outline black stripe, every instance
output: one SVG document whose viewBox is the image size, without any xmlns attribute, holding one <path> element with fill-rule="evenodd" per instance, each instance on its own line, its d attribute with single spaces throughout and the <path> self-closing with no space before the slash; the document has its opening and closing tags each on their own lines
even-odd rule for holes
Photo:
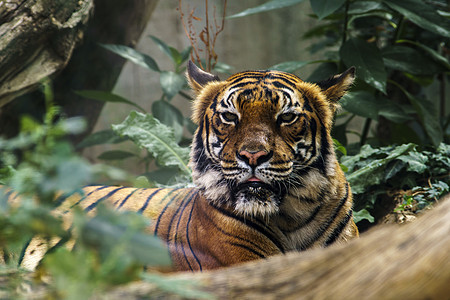
<svg viewBox="0 0 450 300">
<path fill-rule="evenodd" d="M 311 214 L 304 222 L 300 222 L 297 226 L 287 229 L 282 229 L 283 233 L 291 233 L 296 231 L 302 228 L 310 223 L 315 219 L 321 208 L 321 207 L 320 203 L 314 210 Z"/>
<path fill-rule="evenodd" d="M 213 203 L 209 203 L 211 207 L 215 208 L 217 210 L 221 213 L 238 221 L 252 228 L 260 233 L 270 240 L 282 253 L 286 253 L 282 245 L 278 239 L 268 232 L 268 228 L 262 226 L 256 223 L 249 219 L 248 219 L 232 214 L 226 210 L 220 207 L 216 207 Z"/>
<path fill-rule="evenodd" d="M 158 193 L 163 189 L 161 188 L 158 189 L 153 192 L 153 193 L 148 196 L 144 204 L 138 211 L 138 213 L 143 213 L 144 211 L 148 206 L 151 199 Z"/>
<path fill-rule="evenodd" d="M 286 89 L 290 91 L 292 93 L 294 93 L 294 90 L 291 88 L 282 83 L 281 83 L 278 81 L 270 81 L 270 85 L 271 84 L 277 88 L 280 89 Z"/>
<path fill-rule="evenodd" d="M 87 212 L 91 211 L 92 210 L 102 201 L 106 199 L 107 199 L 113 195 L 118 191 L 123 189 L 127 187 L 119 187 L 109 192 L 107 195 L 100 198 L 96 201 L 90 204 L 85 210 Z"/>
<path fill-rule="evenodd" d="M 194 197 L 198 194 L 198 191 L 193 189 L 186 197 L 183 201 L 189 196 L 189 199 L 184 204 L 178 219 L 175 232 L 175 242 L 174 240 L 175 246 L 175 250 L 177 249 L 178 241 L 178 233 L 180 229 L 179 228 L 182 218 L 183 215 L 186 208 L 191 202 Z M 191 265 L 188 259 L 184 248 L 184 245 L 185 244 L 181 243 L 181 247 L 183 254 L 184 257 L 190 269 L 193 270 Z M 195 256 L 194 252 L 193 255 Z"/>
<path fill-rule="evenodd" d="M 247 239 L 244 237 L 235 235 L 227 232 L 221 228 L 209 217 L 207 213 L 204 213 L 203 216 L 219 231 L 223 234 L 230 237 L 235 238 L 242 241 L 252 245 L 253 246 L 263 252 L 264 252 L 264 248 L 263 250 L 260 246 L 252 241 Z M 265 256 L 261 254 L 263 258 Z"/>
<path fill-rule="evenodd" d="M 170 198 L 169 202 L 167 203 L 159 214 L 155 227 L 154 235 L 156 236 L 158 231 L 159 225 L 161 221 L 162 217 L 171 203 L 173 202 L 176 197 L 177 199 L 177 195 L 175 195 L 175 197 Z M 178 189 L 172 189 L 161 201 L 161 202 L 163 201 L 173 193 L 176 191 L 180 190 Z"/>
<path fill-rule="evenodd" d="M 190 250 L 192 254 L 197 262 L 199 266 L 199 270 L 202 271 L 202 266 L 200 261 L 196 255 L 191 245 L 189 235 L 190 222 L 192 217 L 192 214 L 195 203 L 195 200 L 193 204 L 194 205 L 192 205 L 188 220 L 186 227 L 186 239 Z M 191 266 L 191 270 L 193 270 Z M 198 195 L 197 193 L 196 195 Z M 184 250 L 184 247 L 183 248 Z"/>
<path fill-rule="evenodd" d="M 116 209 L 120 209 L 128 200 L 137 190 L 138 192 L 138 190 L 136 187 L 130 194 L 125 197 L 117 207 Z M 119 198 L 114 204 L 115 207 L 120 200 Z"/>
<path fill-rule="evenodd" d="M 32 240 L 32 238 L 30 238 L 25 244 L 21 251 L 21 253 L 20 253 L 17 266 L 20 267 L 21 263 L 22 264 L 24 257 L 26 253 L 26 251 Z"/>
<path fill-rule="evenodd" d="M 88 197 L 94 193 L 100 190 L 102 190 L 106 188 L 108 188 L 111 186 L 106 186 L 100 186 L 96 188 L 96 189 L 92 191 L 80 198 L 80 200 L 78 201 L 69 208 L 72 208 L 78 205 Z M 63 213 L 65 214 L 69 212 L 69 210 L 68 210 Z"/>
<path fill-rule="evenodd" d="M 66 199 L 72 196 L 77 193 L 80 194 L 81 197 L 83 197 L 84 193 L 85 192 L 81 189 L 77 189 L 70 193 L 64 194 L 63 194 L 56 198 L 54 204 L 55 202 L 55 208 L 60 206 Z"/>
<path fill-rule="evenodd" d="M 173 223 L 179 212 L 182 208 L 186 199 L 188 199 L 190 194 L 189 192 L 184 195 L 183 196 L 183 192 L 185 192 L 185 190 L 182 190 L 180 193 L 175 196 L 173 200 L 174 200 L 176 199 L 177 203 L 177 208 L 175 212 L 172 215 L 168 224 L 168 227 L 166 237 L 166 241 L 170 242 L 169 241 L 170 239 L 170 234 L 172 226 Z M 180 214 L 178 221 L 180 221 L 182 214 Z M 181 202 L 178 201 L 179 198 L 182 198 Z"/>
<path fill-rule="evenodd" d="M 352 216 L 352 210 L 350 209 L 346 216 L 339 224 L 332 233 L 326 241 L 325 240 L 324 246 L 326 247 L 335 242 L 336 240 L 340 235 L 350 220 Z"/>
<path fill-rule="evenodd" d="M 266 256 L 245 245 L 231 242 L 228 244 L 232 244 L 231 245 L 245 249 L 250 252 L 251 252 L 261 258 L 265 258 Z"/>
<path fill-rule="evenodd" d="M 305 250 L 308 248 L 315 242 L 322 237 L 325 232 L 331 225 L 337 217 L 339 213 L 348 199 L 349 193 L 349 185 L 347 181 L 346 186 L 346 191 L 344 197 L 340 200 L 339 204 L 333 213 L 333 214 L 323 225 L 319 227 L 319 229 L 316 234 L 312 237 L 307 242 L 303 244 L 300 250 Z"/>
</svg>

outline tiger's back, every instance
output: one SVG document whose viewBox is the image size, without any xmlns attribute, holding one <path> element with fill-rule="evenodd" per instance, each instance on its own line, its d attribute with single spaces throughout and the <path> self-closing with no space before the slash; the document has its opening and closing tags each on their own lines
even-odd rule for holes
<svg viewBox="0 0 450 300">
<path fill-rule="evenodd" d="M 271 256 L 280 252 L 266 236 L 246 224 L 222 214 L 218 208 L 214 208 L 199 194 L 199 190 L 194 188 L 186 188 L 172 189 L 166 188 L 150 189 L 108 186 L 89 186 L 82 189 L 84 194 L 76 193 L 58 201 L 62 202 L 57 210 L 66 223 L 65 227 L 69 228 L 72 221 L 71 209 L 75 206 L 83 208 L 89 216 L 95 215 L 96 207 L 102 203 L 119 210 L 136 212 L 143 215 L 151 221 L 146 229 L 147 233 L 157 236 L 167 245 L 173 264 L 171 269 L 181 271 L 185 270 L 198 271 L 230 265 L 245 261 Z M 30 242 L 25 250 L 21 266 L 31 270 L 35 269 L 48 249 L 59 241 L 48 244 L 38 237 Z M 228 255 L 232 252 L 236 255 Z"/>
</svg>

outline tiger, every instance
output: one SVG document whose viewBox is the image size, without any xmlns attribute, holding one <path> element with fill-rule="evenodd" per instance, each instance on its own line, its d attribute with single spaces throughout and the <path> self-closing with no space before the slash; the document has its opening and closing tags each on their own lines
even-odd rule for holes
<svg viewBox="0 0 450 300">
<path fill-rule="evenodd" d="M 162 188 L 150 189 L 119 186 L 86 186 L 83 191 L 67 197 L 63 200 L 82 207 L 89 213 L 94 213 L 99 203 L 107 203 L 120 210 L 134 211 L 152 220 L 146 231 L 160 238 L 168 246 L 174 271 L 200 271 L 219 268 L 289 252 L 325 247 L 335 243 L 342 243 L 358 236 L 358 229 L 353 220 L 351 188 L 338 162 L 330 133 L 339 99 L 345 95 L 355 79 L 354 67 L 319 83 L 305 82 L 295 75 L 276 70 L 246 71 L 235 74 L 222 82 L 219 77 L 201 69 L 189 60 L 186 73 L 187 81 L 194 94 L 192 119 L 198 127 L 193 136 L 189 165 L 191 169 L 194 186 L 187 188 Z M 37 239 L 31 241 L 24 253 L 22 266 L 31 269 L 36 268 L 49 246 Z"/>
</svg>

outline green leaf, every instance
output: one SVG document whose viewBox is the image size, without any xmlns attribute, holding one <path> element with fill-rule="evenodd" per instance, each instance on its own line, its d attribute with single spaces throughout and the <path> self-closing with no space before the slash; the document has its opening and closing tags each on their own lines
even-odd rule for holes
<svg viewBox="0 0 450 300">
<path fill-rule="evenodd" d="M 378 99 L 383 99 L 383 100 L 379 102 L 378 112 L 379 116 L 382 116 L 387 119 L 393 122 L 398 123 L 403 123 L 405 122 L 413 119 L 413 117 L 407 114 L 402 107 L 393 101 L 390 100 L 386 98 L 381 95 L 380 95 L 376 98 Z"/>
<path fill-rule="evenodd" d="M 150 35 L 150 37 L 166 55 L 170 57 L 177 66 L 180 65 L 183 61 L 182 55 L 174 48 L 169 46 L 161 40 L 154 36 Z"/>
<path fill-rule="evenodd" d="M 378 10 L 380 10 L 384 7 L 381 3 L 373 1 L 356 1 L 350 3 L 348 13 L 349 15 L 360 14 L 364 14 L 371 11 Z"/>
<path fill-rule="evenodd" d="M 117 95 L 110 92 L 94 90 L 80 90 L 78 91 L 74 91 L 77 95 L 90 99 L 99 101 L 115 103 L 123 103 L 131 105 L 145 113 L 145 110 L 141 106 L 122 97 Z"/>
<path fill-rule="evenodd" d="M 328 63 L 323 63 L 319 65 L 307 79 L 307 81 L 314 82 L 319 82 L 332 76 L 338 73 L 338 69 L 336 63 L 326 62 Z"/>
<path fill-rule="evenodd" d="M 161 72 L 156 62 L 153 58 L 134 49 L 123 45 L 105 44 L 100 44 L 100 46 L 111 51 L 136 64 L 154 71 Z"/>
<path fill-rule="evenodd" d="M 314 13 L 318 16 L 319 20 L 324 18 L 335 12 L 338 9 L 347 1 L 345 0 L 310 0 L 311 7 Z"/>
<path fill-rule="evenodd" d="M 109 151 L 106 151 L 104 152 L 96 158 L 103 160 L 122 160 L 131 157 L 136 156 L 136 155 L 132 153 L 127 151 L 117 150 L 113 150 Z"/>
<path fill-rule="evenodd" d="M 368 118 L 375 119 L 375 121 L 378 117 L 378 108 L 379 106 L 373 94 L 366 91 L 354 91 L 356 92 L 351 92 L 341 99 L 340 103 L 343 108 L 348 111 L 357 115 Z"/>
<path fill-rule="evenodd" d="M 357 77 L 361 79 L 378 90 L 386 94 L 386 86 L 387 74 L 384 67 L 383 59 L 379 50 L 375 44 L 367 42 L 363 40 L 354 38 L 355 39 L 350 39 L 343 44 L 340 50 L 340 54 L 343 61 L 347 66 L 355 66 Z"/>
<path fill-rule="evenodd" d="M 365 219 L 372 223 L 374 222 L 374 217 L 365 209 L 363 209 L 359 211 L 355 211 L 353 212 L 354 222 L 356 223 L 360 222 L 360 221 Z"/>
<path fill-rule="evenodd" d="M 396 45 L 384 49 L 382 53 L 384 64 L 390 68 L 395 70 L 399 70 L 405 72 L 417 75 L 433 75 L 443 70 L 442 68 L 432 60 L 426 56 L 422 53 L 410 47 Z"/>
<path fill-rule="evenodd" d="M 400 160 L 397 160 L 393 161 L 387 165 L 385 172 L 384 180 L 386 181 L 390 179 L 400 172 L 405 166 L 406 164 L 404 161 Z"/>
<path fill-rule="evenodd" d="M 410 151 L 415 148 L 415 144 L 405 144 L 395 148 L 386 158 L 376 159 L 359 169 L 348 174 L 347 173 L 347 178 L 351 185 L 352 189 L 355 194 L 363 193 L 365 190 L 365 186 L 369 184 L 374 185 L 379 184 L 384 177 L 384 173 L 382 172 L 386 166 L 389 162 Z M 344 161 L 342 163 L 349 167 L 349 164 Z"/>
<path fill-rule="evenodd" d="M 444 17 L 440 16 L 432 6 L 427 4 L 420 0 L 384 0 L 383 2 L 391 8 L 396 11 L 403 15 L 417 25 L 425 29 L 445 37 L 450 37 L 450 21 Z"/>
<path fill-rule="evenodd" d="M 407 155 L 403 155 L 397 158 L 402 161 L 408 165 L 407 170 L 421 174 L 425 172 L 428 168 L 427 164 L 428 160 L 428 157 L 421 153 L 412 151 Z"/>
<path fill-rule="evenodd" d="M 86 223 L 82 229 L 82 238 L 85 243 L 98 247 L 103 255 L 111 255 L 114 248 L 122 251 L 122 257 L 126 255 L 143 265 L 152 266 L 161 266 L 170 265 L 171 261 L 167 249 L 164 245 L 157 237 L 139 232 L 137 229 L 140 229 L 137 224 L 137 220 L 132 220 L 140 215 L 128 213 L 116 216 L 110 216 L 106 213 L 104 208 L 99 207 L 97 215 Z"/>
<path fill-rule="evenodd" d="M 78 149 L 91 146 L 105 144 L 114 144 L 122 142 L 126 140 L 126 138 L 123 138 L 117 135 L 114 131 L 110 130 L 102 130 L 104 131 L 100 131 L 93 133 L 85 138 L 84 140 L 80 142 L 77 146 Z"/>
<path fill-rule="evenodd" d="M 184 62 L 188 60 L 190 56 L 192 49 L 192 47 L 190 46 L 186 48 L 180 53 L 182 62 Z"/>
<path fill-rule="evenodd" d="M 447 69 L 448 70 L 450 70 L 450 64 L 448 60 L 448 59 L 441 55 L 435 50 L 421 43 L 413 41 L 407 40 L 399 40 L 395 42 L 398 43 L 406 43 L 411 44 L 416 46 L 422 50 L 432 59 L 437 63 L 441 65 Z"/>
<path fill-rule="evenodd" d="M 227 19 L 242 17 L 250 15 L 269 11 L 286 7 L 295 5 L 300 3 L 304 1 L 305 0 L 272 0 L 256 7 L 247 9 L 241 12 L 227 17 Z"/>
<path fill-rule="evenodd" d="M 268 68 L 270 70 L 274 70 L 292 73 L 293 72 L 309 64 L 317 62 L 318 61 L 288 61 L 280 63 Z"/>
<path fill-rule="evenodd" d="M 132 111 L 126 119 L 125 121 L 117 125 L 113 125 L 113 130 L 119 134 L 128 137 L 141 148 L 143 148 L 150 152 L 155 158 L 158 164 L 162 166 L 177 166 L 185 173 L 190 175 L 191 172 L 187 165 L 189 158 L 189 149 L 180 147 L 175 141 L 174 133 L 172 129 L 162 124 L 156 119 L 150 115 Z"/>
<path fill-rule="evenodd" d="M 174 130 L 175 139 L 178 143 L 181 140 L 183 133 L 183 128 L 184 118 L 182 114 L 179 109 L 174 106 L 167 101 L 161 100 L 157 100 L 152 105 L 152 112 L 153 116 L 166 125 L 170 127 Z"/>
<path fill-rule="evenodd" d="M 443 131 L 438 118 L 435 106 L 428 101 L 419 99 L 412 95 L 405 89 L 400 85 L 393 81 L 392 81 L 407 97 L 418 114 L 422 125 L 424 128 L 427 135 L 435 147 L 438 147 L 443 139 Z"/>
<path fill-rule="evenodd" d="M 170 99 L 171 99 L 182 90 L 186 83 L 184 76 L 183 76 L 171 71 L 162 71 L 160 77 L 160 83 L 164 93 L 170 101 Z"/>
</svg>

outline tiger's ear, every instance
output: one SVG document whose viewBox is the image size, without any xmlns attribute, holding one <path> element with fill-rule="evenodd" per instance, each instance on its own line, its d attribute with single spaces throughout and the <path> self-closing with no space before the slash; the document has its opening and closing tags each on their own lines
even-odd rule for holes
<svg viewBox="0 0 450 300">
<path fill-rule="evenodd" d="M 321 88 L 323 92 L 326 96 L 329 101 L 335 103 L 341 99 L 346 93 L 350 87 L 353 83 L 355 78 L 355 67 L 351 67 L 343 73 L 335 75 L 327 80 L 316 83 Z"/>
<path fill-rule="evenodd" d="M 197 94 L 199 94 L 202 89 L 210 82 L 216 81 L 220 81 L 219 77 L 217 76 L 204 71 L 198 67 L 190 60 L 189 60 L 187 68 L 187 72 L 186 76 L 189 84 L 193 91 Z"/>
</svg>

